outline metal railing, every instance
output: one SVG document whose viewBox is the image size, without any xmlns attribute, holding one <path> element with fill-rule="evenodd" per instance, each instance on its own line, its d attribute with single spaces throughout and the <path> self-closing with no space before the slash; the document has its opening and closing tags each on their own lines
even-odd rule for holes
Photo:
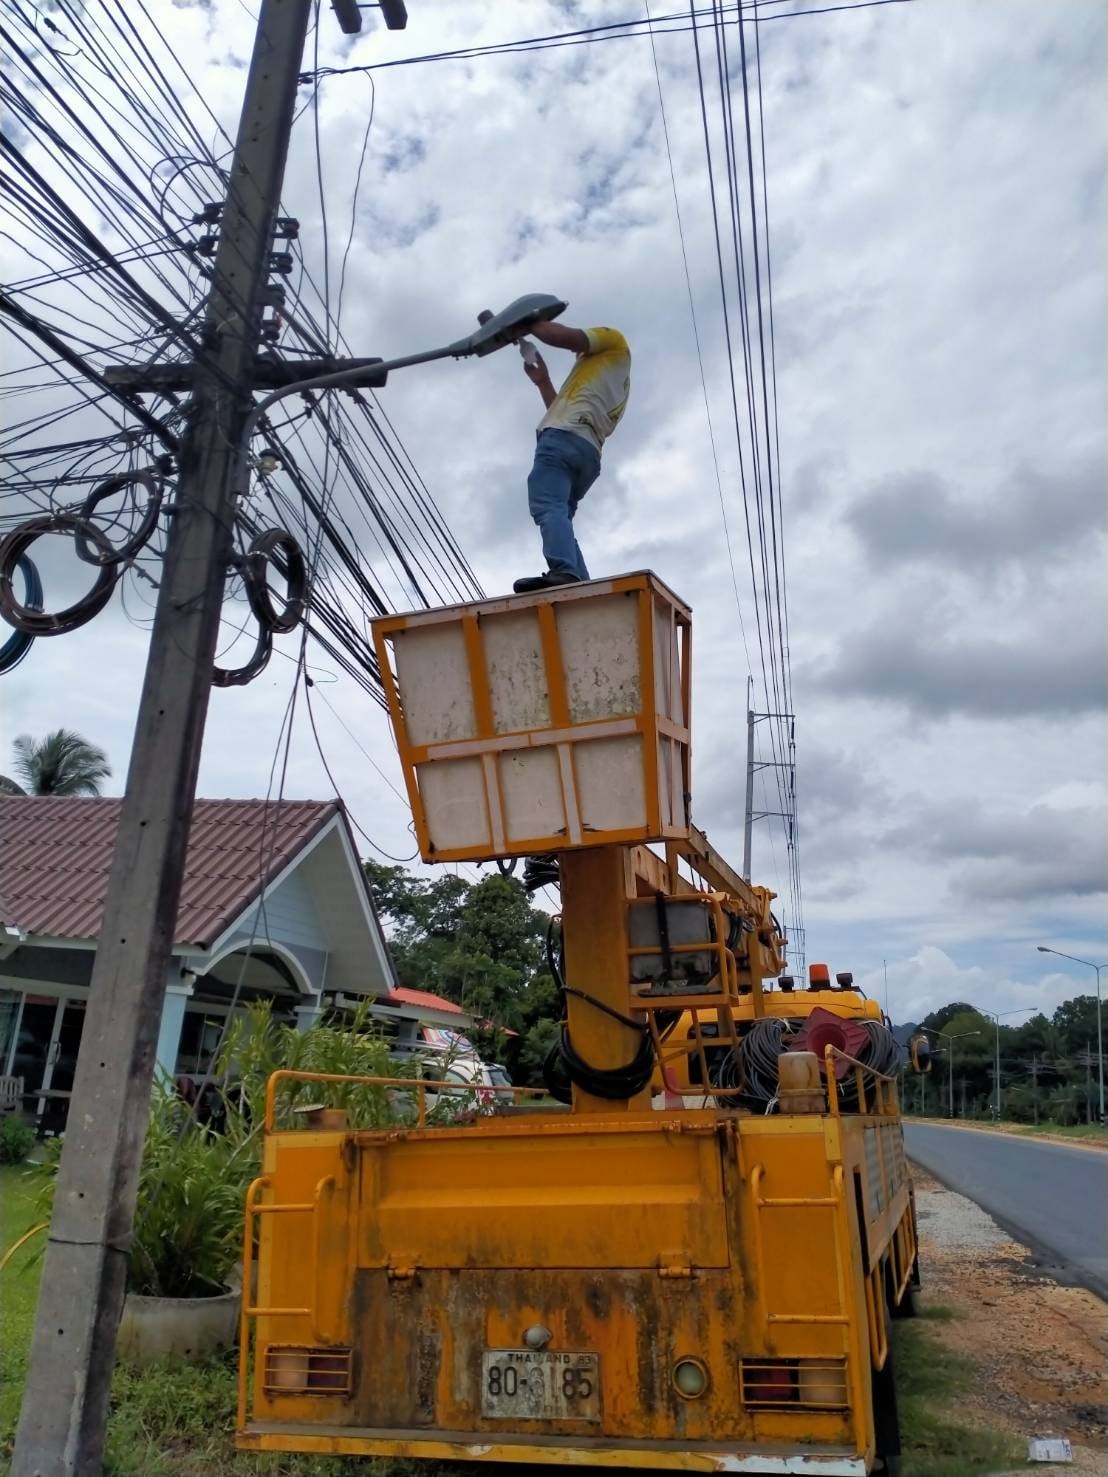
<svg viewBox="0 0 1108 1477">
<path fill-rule="evenodd" d="M 824 1049 L 823 1058 L 828 1104 L 832 1116 L 841 1116 L 837 1074 L 835 1068 L 835 1060 L 847 1062 L 852 1068 L 858 1099 L 858 1113 L 871 1113 L 876 1116 L 899 1116 L 899 1109 L 896 1077 L 881 1072 L 829 1043 Z M 873 1081 L 873 1107 L 869 1106 L 866 1090 L 866 1077 Z"/>
<path fill-rule="evenodd" d="M 471 1093 L 478 1103 L 485 1103 L 498 1097 L 511 1095 L 515 1100 L 525 1096 L 540 1097 L 547 1096 L 545 1088 L 531 1088 L 502 1085 L 491 1086 L 409 1077 L 390 1077 L 309 1072 L 292 1069 L 280 1069 L 270 1074 L 266 1089 L 264 1127 L 267 1133 L 275 1131 L 277 1089 L 282 1082 L 297 1081 L 343 1084 L 349 1086 L 377 1087 L 414 1093 L 418 1099 L 416 1127 L 427 1127 L 427 1092 L 459 1098 Z"/>
</svg>

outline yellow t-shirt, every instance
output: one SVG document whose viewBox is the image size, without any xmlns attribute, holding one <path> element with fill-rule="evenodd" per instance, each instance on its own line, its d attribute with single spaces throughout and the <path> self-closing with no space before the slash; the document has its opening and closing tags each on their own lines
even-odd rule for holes
<svg viewBox="0 0 1108 1477">
<path fill-rule="evenodd" d="M 574 365 L 539 425 L 539 432 L 548 428 L 567 430 L 583 437 L 600 453 L 604 441 L 614 430 L 624 412 L 629 394 L 631 356 L 626 340 L 618 331 L 607 327 L 585 329 L 589 348 L 577 356 Z"/>
</svg>

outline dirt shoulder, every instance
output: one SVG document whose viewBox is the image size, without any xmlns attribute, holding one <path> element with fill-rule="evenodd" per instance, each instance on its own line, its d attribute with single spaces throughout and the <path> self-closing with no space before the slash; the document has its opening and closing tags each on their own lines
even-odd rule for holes
<svg viewBox="0 0 1108 1477">
<path fill-rule="evenodd" d="M 1023 1442 L 1033 1436 L 1065 1436 L 1073 1443 L 1074 1463 L 1063 1465 L 1032 1464 L 1023 1471 L 1074 1477 L 1108 1477 L 1108 1380 L 1108 1307 L 1090 1292 L 1058 1284 L 1029 1249 L 1010 1239 L 984 1211 L 914 1167 L 919 1223 L 921 1269 L 925 1302 L 950 1308 L 953 1318 L 928 1325 L 940 1344 L 973 1360 L 980 1374 L 960 1398 L 957 1411 L 964 1422 L 1006 1430 Z"/>
</svg>

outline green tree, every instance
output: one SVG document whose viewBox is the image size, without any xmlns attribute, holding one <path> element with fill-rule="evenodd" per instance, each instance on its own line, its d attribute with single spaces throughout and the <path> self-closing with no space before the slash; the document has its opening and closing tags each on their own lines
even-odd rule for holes
<svg viewBox="0 0 1108 1477">
<path fill-rule="evenodd" d="M 926 1016 L 920 1023 L 921 1027 L 934 1031 L 947 1031 L 951 1030 L 949 1023 L 952 1018 L 966 1013 L 976 1016 L 976 1012 L 972 1006 L 964 1002 L 951 1002 Z"/>
<path fill-rule="evenodd" d="M 1093 994 L 1077 996 L 1060 1004 L 1053 1014 L 1053 1024 L 1058 1033 L 1061 1049 L 1068 1054 L 1083 1052 L 1089 1044 L 1097 1041 L 1097 1016 L 1098 1002 Z"/>
<path fill-rule="evenodd" d="M 397 975 L 403 984 L 437 993 L 460 1004 L 477 1022 L 476 1043 L 483 1053 L 508 1062 L 517 1077 L 528 1083 L 540 1081 L 538 1070 L 548 1042 L 550 1025 L 561 1009 L 558 993 L 545 967 L 544 938 L 549 919 L 535 907 L 519 882 L 496 871 L 474 885 L 448 873 L 429 881 L 395 867 L 369 861 L 363 864 L 377 908 L 385 924 Z M 529 1038 L 540 1027 L 533 1043 Z"/>
<path fill-rule="evenodd" d="M 19 735 L 14 744 L 16 773 L 23 782 L 22 786 L 6 781 L 10 793 L 21 793 L 36 796 L 57 796 L 100 795 L 103 781 L 112 775 L 106 753 L 72 730 L 59 729 L 48 734 L 40 741 L 27 734 Z"/>
</svg>

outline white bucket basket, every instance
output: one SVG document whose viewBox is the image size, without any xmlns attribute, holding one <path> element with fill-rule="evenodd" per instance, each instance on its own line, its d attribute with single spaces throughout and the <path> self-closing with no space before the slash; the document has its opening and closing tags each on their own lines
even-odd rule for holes
<svg viewBox="0 0 1108 1477">
<path fill-rule="evenodd" d="M 506 857 L 585 846 L 683 838 L 688 836 L 690 610 L 649 571 L 524 595 L 377 619 L 373 633 L 422 856 L 427 862 Z"/>
</svg>

